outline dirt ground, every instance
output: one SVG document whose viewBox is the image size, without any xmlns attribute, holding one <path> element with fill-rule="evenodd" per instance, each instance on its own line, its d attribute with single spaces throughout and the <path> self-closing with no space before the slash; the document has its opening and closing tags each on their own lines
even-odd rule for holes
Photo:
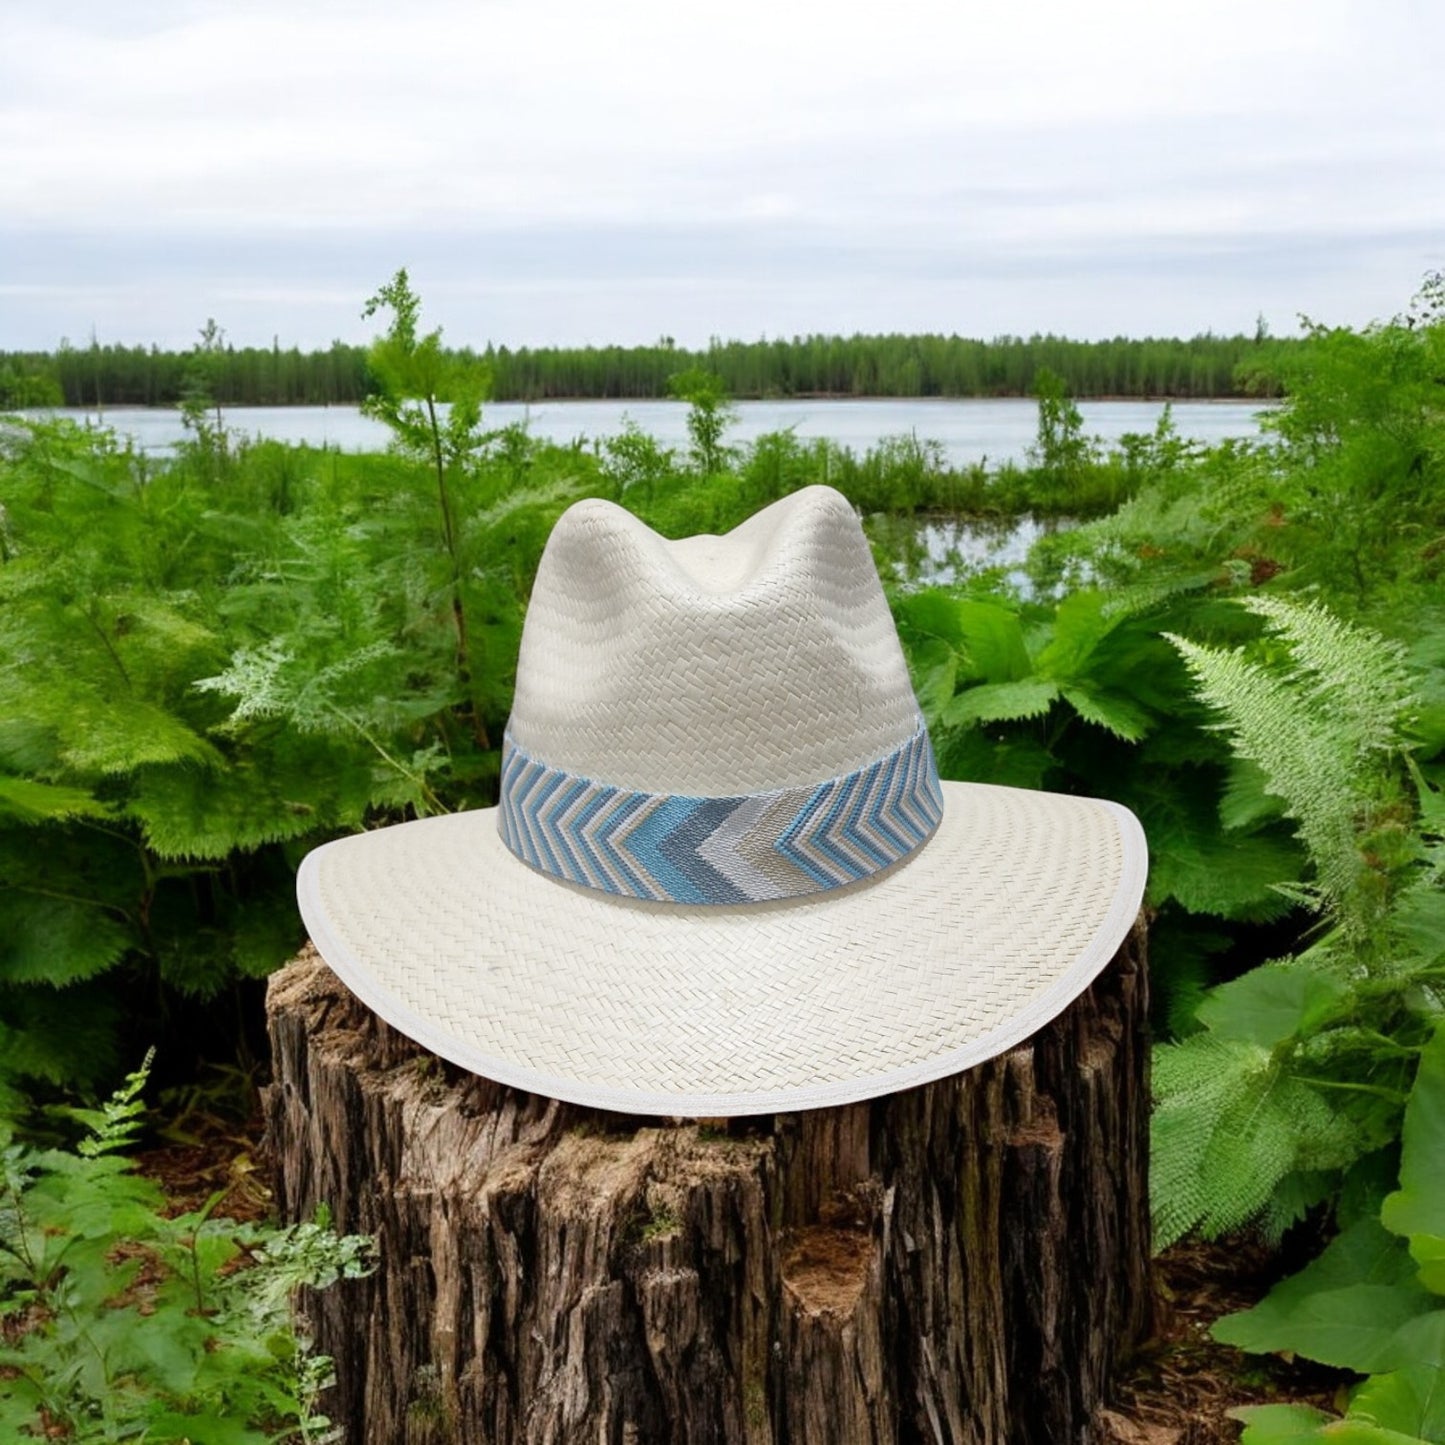
<svg viewBox="0 0 1445 1445">
<path fill-rule="evenodd" d="M 1214 1242 L 1187 1242 L 1167 1251 L 1155 1262 L 1160 1296 L 1156 1334 L 1119 1378 L 1105 1423 L 1113 1430 L 1113 1445 L 1217 1445 L 1237 1441 L 1242 1427 L 1226 1413 L 1236 1406 L 1289 1401 L 1334 1411 L 1343 1405 L 1339 1395 L 1352 1376 L 1305 1361 L 1247 1355 L 1210 1339 L 1209 1326 L 1223 1315 L 1256 1304 L 1280 1275 L 1271 1252 L 1254 1240 L 1237 1238 Z"/>
</svg>

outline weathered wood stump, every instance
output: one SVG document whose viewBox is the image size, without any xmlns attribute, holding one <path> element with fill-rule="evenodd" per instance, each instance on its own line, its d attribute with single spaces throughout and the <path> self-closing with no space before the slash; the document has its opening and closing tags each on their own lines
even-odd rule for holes
<svg viewBox="0 0 1445 1445">
<path fill-rule="evenodd" d="M 443 1063 L 372 1015 L 309 950 L 272 978 L 268 1004 L 276 1070 L 266 1110 L 282 1217 L 304 1219 L 325 1201 L 338 1227 L 377 1236 L 379 1270 L 307 1302 L 319 1348 L 335 1357 L 337 1384 L 324 1403 L 352 1445 L 507 1445 L 520 1441 L 779 1445 L 905 1442 L 1093 1442 L 1112 1367 L 1149 1327 L 1146 990 L 1141 926 L 1087 993 L 1025 1044 L 959 1076 L 859 1105 L 711 1124 L 610 1115 L 511 1090 Z"/>
</svg>

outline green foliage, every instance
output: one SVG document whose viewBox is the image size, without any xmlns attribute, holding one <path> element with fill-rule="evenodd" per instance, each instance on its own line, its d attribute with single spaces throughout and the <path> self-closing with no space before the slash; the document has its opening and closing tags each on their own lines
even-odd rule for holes
<svg viewBox="0 0 1445 1445">
<path fill-rule="evenodd" d="M 58 379 L 43 359 L 22 356 L 6 358 L 0 357 L 0 411 L 57 407 L 65 405 L 65 397 Z"/>
<path fill-rule="evenodd" d="M 1438 276 L 1417 297 L 1414 315 L 1358 331 L 1309 323 L 1303 343 L 1284 349 L 1266 348 L 1255 363 L 1254 374 L 1289 389 L 1292 402 L 1269 420 L 1279 438 L 1290 551 L 1312 578 L 1328 586 L 1353 608 L 1369 607 L 1399 594 L 1401 587 L 1439 579 L 1445 548 L 1445 417 L 1439 405 L 1439 379 L 1445 372 L 1445 326 L 1431 298 L 1438 295 Z"/>
<path fill-rule="evenodd" d="M 516 349 L 488 346 L 480 357 L 465 347 L 451 354 L 461 363 L 480 360 L 489 368 L 496 399 L 539 400 L 564 397 L 659 398 L 668 395 L 668 378 L 683 368 L 702 367 L 719 375 L 728 394 L 747 397 L 814 396 L 1024 396 L 1032 393 L 1037 372 L 1045 367 L 1062 376 L 1074 396 L 1219 397 L 1243 395 L 1236 371 L 1261 351 L 1254 337 L 1210 335 L 1181 339 L 1159 338 L 1076 341 L 1054 336 L 967 338 L 955 336 L 812 336 L 752 342 L 715 342 L 705 350 L 684 350 L 667 337 L 652 346 Z M 0 352 L 0 387 L 9 374 L 44 385 L 42 399 L 25 401 L 28 391 L 1 405 L 167 405 L 179 402 L 191 356 L 154 347 L 106 345 L 80 350 L 64 342 L 55 354 Z M 365 349 L 335 341 L 327 350 L 282 349 L 278 339 L 269 347 L 227 347 L 217 362 L 211 390 L 223 405 L 330 404 L 361 401 L 370 393 Z M 1278 383 L 1255 364 L 1241 379 L 1258 394 L 1271 394 Z M 1273 343 L 1283 357 L 1294 343 Z"/>
<path fill-rule="evenodd" d="M 694 467 L 704 477 L 721 471 L 730 456 L 721 439 L 737 414 L 728 401 L 725 383 L 715 374 L 696 366 L 677 373 L 669 378 L 669 390 L 672 395 L 688 403 L 686 425 L 691 445 L 691 456 Z"/>
<path fill-rule="evenodd" d="M 1217 1322 L 1213 1334 L 1224 1342 L 1255 1352 L 1286 1351 L 1370 1376 L 1352 1391 L 1343 1421 L 1296 1407 L 1237 1412 L 1249 1424 L 1243 1439 L 1264 1442 L 1351 1439 L 1445 1442 L 1445 1239 L 1445 1029 L 1442 1025 L 1422 1048 L 1402 1127 L 1398 1190 L 1388 1196 L 1378 1214 L 1365 1214 L 1341 1232 L 1317 1260 L 1276 1287 L 1260 1305 Z"/>
<path fill-rule="evenodd" d="M 156 1442 L 319 1442 L 332 1436 L 315 1403 L 329 1379 L 329 1360 L 316 1355 L 290 1318 L 289 1300 L 301 1284 L 319 1288 L 366 1273 L 366 1239 L 335 1236 L 324 1219 L 282 1230 L 218 1217 L 219 1194 L 200 1209 L 168 1216 L 160 1193 L 125 1157 L 141 1125 L 149 1058 L 98 1111 L 72 1111 L 88 1129 L 74 1150 L 17 1145 L 0 1129 L 0 1419 L 7 1439 L 59 1438 L 88 1443 L 138 1438 Z"/>
<path fill-rule="evenodd" d="M 440 329 L 418 336 L 421 300 L 412 289 L 407 272 L 403 267 L 366 302 L 362 315 L 368 319 L 384 310 L 392 315 L 388 330 L 367 352 L 374 388 L 363 402 L 362 411 L 389 425 L 399 446 L 410 455 L 443 469 L 463 463 L 480 447 L 480 412 L 488 381 L 485 367 L 442 350 Z"/>
<path fill-rule="evenodd" d="M 221 359 L 224 353 L 224 334 L 213 318 L 208 318 L 183 376 L 180 403 L 183 425 L 194 434 L 194 445 L 208 461 L 224 464 L 227 440 L 222 411 L 217 396 Z"/>
<path fill-rule="evenodd" d="M 622 502 L 632 508 L 651 504 L 658 487 L 675 473 L 673 454 L 629 419 L 620 433 L 604 440 L 602 446 L 604 457 L 603 469 Z"/>
<path fill-rule="evenodd" d="M 39 425 L 13 436 L 0 463 L 12 545 L 0 571 L 0 1055 L 4 1071 L 93 1085 L 114 1065 L 106 1034 L 130 1012 L 165 1030 L 169 991 L 212 996 L 276 965 L 301 942 L 293 901 L 293 851 L 368 819 L 489 802 L 526 590 L 552 520 L 595 479 L 568 452 L 518 487 L 512 460 L 499 447 L 446 471 L 456 512 L 450 549 L 441 535 L 435 468 L 405 457 L 344 459 L 303 449 L 239 448 L 222 479 L 198 452 L 155 467 L 95 434 Z"/>
<path fill-rule="evenodd" d="M 294 905 L 294 863 L 306 847 L 370 821 L 491 803 L 525 599 L 547 532 L 568 502 L 611 486 L 585 452 L 538 446 L 519 433 L 483 434 L 477 407 L 483 378 L 442 355 L 437 334 L 419 334 L 419 306 L 402 273 L 373 299 L 393 319 L 376 349 L 377 411 L 394 425 L 397 454 L 362 458 L 274 445 L 184 448 L 173 461 L 154 462 L 97 433 L 58 424 L 26 424 L 0 439 L 5 550 L 0 553 L 0 1075 L 95 1087 L 114 1075 L 116 1031 L 133 1021 L 168 1039 L 172 1059 L 190 1047 L 183 998 L 218 998 L 217 1019 L 238 1009 L 240 981 L 270 971 L 302 942 Z"/>
<path fill-rule="evenodd" d="M 1184 669 L 1163 636 L 1171 621 L 1200 612 L 1196 586 L 1132 597 L 1112 590 L 1079 589 L 1057 603 L 1028 603 L 923 590 L 898 598 L 895 611 L 944 776 L 1112 796 L 1128 803 L 1144 822 L 1151 849 L 1150 903 L 1241 921 L 1275 917 L 1287 907 L 1275 885 L 1299 880 L 1300 856 L 1270 808 L 1238 821 L 1225 818 L 1218 803 L 1229 776 L 1227 747 L 1203 726 L 1207 720 L 1190 701 Z"/>
<path fill-rule="evenodd" d="M 1029 452 L 1029 460 L 1039 475 L 1046 495 L 1066 498 L 1074 491 L 1097 457 L 1098 447 L 1084 435 L 1082 416 L 1068 392 L 1064 379 L 1049 369 L 1043 367 L 1034 378 L 1034 393 L 1038 401 L 1038 420 L 1036 440 Z"/>
<path fill-rule="evenodd" d="M 1174 637 L 1204 697 L 1223 717 L 1223 730 L 1297 826 L 1312 874 L 1288 890 L 1328 919 L 1328 927 L 1303 955 L 1259 968 L 1214 990 L 1196 1011 L 1201 1031 L 1156 1053 L 1153 1184 L 1157 1236 L 1164 1244 L 1195 1228 L 1218 1235 L 1271 1209 L 1276 1224 L 1288 1223 L 1301 1181 L 1312 1175 L 1337 1180 L 1358 1158 L 1390 1142 L 1397 1133 L 1411 1054 L 1439 1007 L 1428 983 L 1438 963 L 1438 949 L 1411 950 L 1396 923 L 1432 906 L 1439 874 L 1430 854 L 1431 822 L 1412 817 L 1403 736 L 1415 692 L 1401 650 L 1312 606 L 1256 597 L 1247 604 L 1267 625 L 1253 652 L 1204 648 Z M 1426 787 L 1420 799 L 1430 809 L 1435 797 Z"/>
<path fill-rule="evenodd" d="M 1297 605 L 1272 597 L 1255 597 L 1245 604 L 1264 620 L 1269 637 L 1279 643 L 1255 661 L 1239 650 L 1213 649 L 1172 637 L 1186 661 L 1202 698 L 1223 715 L 1223 727 L 1238 756 L 1258 766 L 1267 791 L 1282 800 L 1285 813 L 1298 822 L 1300 839 L 1314 864 L 1316 903 L 1332 912 L 1353 941 L 1365 939 L 1390 900 L 1389 871 L 1401 861 L 1403 813 L 1401 751 L 1415 692 L 1400 644 L 1342 622 L 1318 605 Z"/>
</svg>

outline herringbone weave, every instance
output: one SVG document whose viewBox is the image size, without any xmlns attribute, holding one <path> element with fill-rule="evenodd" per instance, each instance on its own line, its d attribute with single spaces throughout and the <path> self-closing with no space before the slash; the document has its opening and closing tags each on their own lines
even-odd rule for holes
<svg viewBox="0 0 1445 1445">
<path fill-rule="evenodd" d="M 907 742 L 865 767 L 812 786 L 725 797 L 688 796 L 623 789 L 549 766 L 505 739 L 498 826 L 509 849 L 537 870 L 616 895 L 693 904 L 730 904 L 798 897 L 848 885 L 899 862 L 929 838 L 942 817 L 943 800 L 927 730 L 921 721 Z"/>
</svg>

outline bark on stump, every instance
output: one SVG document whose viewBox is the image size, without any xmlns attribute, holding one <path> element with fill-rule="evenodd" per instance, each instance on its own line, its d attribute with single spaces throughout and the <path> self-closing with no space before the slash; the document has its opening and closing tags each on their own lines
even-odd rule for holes
<svg viewBox="0 0 1445 1445">
<path fill-rule="evenodd" d="M 951 1078 L 859 1105 L 711 1124 L 610 1115 L 506 1088 L 445 1064 L 371 1014 L 309 949 L 271 980 L 268 1005 L 276 1075 L 265 1104 L 282 1218 L 300 1221 L 324 1201 L 339 1228 L 376 1235 L 380 1268 L 306 1302 L 319 1348 L 335 1357 L 337 1384 L 323 1403 L 353 1445 L 615 1445 L 892 1445 L 903 1442 L 1089 1444 L 1107 1436 L 1096 1420 L 1116 1361 L 1147 1333 L 1151 1311 L 1147 1199 L 1147 1045 L 1143 928 L 1138 926 L 1097 982 L 1057 1020 L 1001 1057 Z"/>
</svg>

